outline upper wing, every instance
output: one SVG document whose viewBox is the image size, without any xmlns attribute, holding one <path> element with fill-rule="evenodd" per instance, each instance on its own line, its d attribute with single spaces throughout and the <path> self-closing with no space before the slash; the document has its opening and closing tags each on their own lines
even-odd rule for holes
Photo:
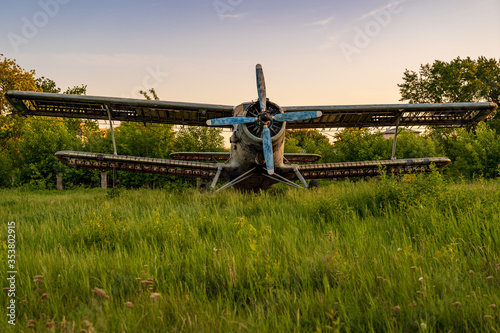
<svg viewBox="0 0 500 333">
<path fill-rule="evenodd" d="M 32 92 L 16 91 L 6 91 L 5 96 L 14 108 L 14 113 L 22 115 L 31 115 L 109 120 L 108 109 L 112 120 L 121 121 L 130 121 L 150 123 L 157 123 L 198 126 L 205 126 L 208 119 L 233 116 L 233 106 L 160 101 L 103 97 Z"/>
<path fill-rule="evenodd" d="M 417 126 L 431 126 L 454 127 L 478 123 L 497 109 L 496 103 L 443 103 L 441 104 L 407 104 L 373 105 L 333 106 L 303 106 L 283 107 L 284 112 L 307 111 L 320 111 L 324 114 L 320 117 L 308 120 L 287 123 L 287 128 L 291 129 L 312 128 L 333 128 L 356 127 L 383 127 L 396 126 L 399 119 L 399 125 L 404 127 Z"/>
</svg>

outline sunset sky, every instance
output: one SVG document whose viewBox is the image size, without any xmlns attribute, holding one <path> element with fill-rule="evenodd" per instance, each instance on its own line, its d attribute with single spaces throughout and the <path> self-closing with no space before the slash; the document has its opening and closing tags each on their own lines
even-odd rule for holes
<svg viewBox="0 0 500 333">
<path fill-rule="evenodd" d="M 500 0 L 404 0 L 398 1 L 272 0 L 108 0 L 4 1 L 0 15 L 0 53 L 15 59 L 25 69 L 35 69 L 38 76 L 50 77 L 62 88 L 83 84 L 88 86 L 87 95 L 126 97 L 138 97 L 137 90 L 154 87 L 162 100 L 234 105 L 257 98 L 255 79 L 255 63 L 263 64 L 269 99 L 283 106 L 298 105 L 395 103 L 400 99 L 398 87 L 405 69 L 418 70 L 420 64 L 441 60 L 450 61 L 457 56 L 500 58 Z"/>
</svg>

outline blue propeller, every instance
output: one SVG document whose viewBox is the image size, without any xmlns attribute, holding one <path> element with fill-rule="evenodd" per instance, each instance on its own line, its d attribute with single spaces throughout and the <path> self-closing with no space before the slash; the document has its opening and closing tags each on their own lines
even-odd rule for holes
<svg viewBox="0 0 500 333">
<path fill-rule="evenodd" d="M 266 169 L 270 175 L 274 174 L 274 163 L 272 141 L 269 126 L 273 120 L 281 122 L 300 121 L 320 117 L 323 113 L 319 111 L 309 111 L 282 113 L 271 115 L 267 109 L 267 104 L 266 89 L 263 71 L 261 65 L 257 63 L 256 68 L 257 87 L 258 91 L 259 103 L 261 113 L 257 117 L 253 116 L 249 117 L 229 117 L 210 119 L 205 123 L 210 126 L 222 126 L 254 123 L 262 127 L 263 152 L 266 164 Z"/>
</svg>

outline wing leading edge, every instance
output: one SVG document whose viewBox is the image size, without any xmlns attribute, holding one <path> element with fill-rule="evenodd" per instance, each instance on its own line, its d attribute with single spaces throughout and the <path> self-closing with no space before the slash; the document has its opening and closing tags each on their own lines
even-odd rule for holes
<svg viewBox="0 0 500 333">
<path fill-rule="evenodd" d="M 175 102 L 146 100 L 89 96 L 17 91 L 7 91 L 4 95 L 14 108 L 13 113 L 23 115 L 62 117 L 109 120 L 108 110 L 113 121 L 128 121 L 150 123 L 160 123 L 181 125 L 206 126 L 206 121 L 215 118 L 233 116 L 233 106 Z"/>
</svg>

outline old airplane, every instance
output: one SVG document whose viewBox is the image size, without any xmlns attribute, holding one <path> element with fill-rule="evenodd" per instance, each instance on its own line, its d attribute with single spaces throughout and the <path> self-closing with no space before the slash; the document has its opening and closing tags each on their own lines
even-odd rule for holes
<svg viewBox="0 0 500 333">
<path fill-rule="evenodd" d="M 302 187 L 297 180 L 305 187 L 310 187 L 306 180 L 367 176 L 376 176 L 382 166 L 392 173 L 427 172 L 432 164 L 442 167 L 449 163 L 449 159 L 442 157 L 406 159 L 395 159 L 395 150 L 398 127 L 416 127 L 429 126 L 452 127 L 463 126 L 478 123 L 497 109 L 494 103 L 395 104 L 391 105 L 316 106 L 296 106 L 282 107 L 268 100 L 262 66 L 256 65 L 258 100 L 234 106 L 116 98 L 15 91 L 9 91 L 4 94 L 18 115 L 28 115 L 109 120 L 113 138 L 114 154 L 107 154 L 71 151 L 60 151 L 55 154 L 61 162 L 71 167 L 122 170 L 170 174 L 212 179 L 211 188 L 215 189 L 219 180 L 228 182 L 217 190 L 229 187 L 253 191 L 270 188 L 273 184 L 282 183 L 295 187 Z M 230 153 L 173 153 L 170 159 L 163 159 L 117 155 L 113 132 L 112 121 L 129 121 L 198 126 L 220 126 L 233 128 Z M 391 160 L 336 163 L 315 163 L 321 156 L 312 154 L 284 154 L 285 129 L 330 128 L 343 128 L 348 127 L 397 127 Z"/>
</svg>

